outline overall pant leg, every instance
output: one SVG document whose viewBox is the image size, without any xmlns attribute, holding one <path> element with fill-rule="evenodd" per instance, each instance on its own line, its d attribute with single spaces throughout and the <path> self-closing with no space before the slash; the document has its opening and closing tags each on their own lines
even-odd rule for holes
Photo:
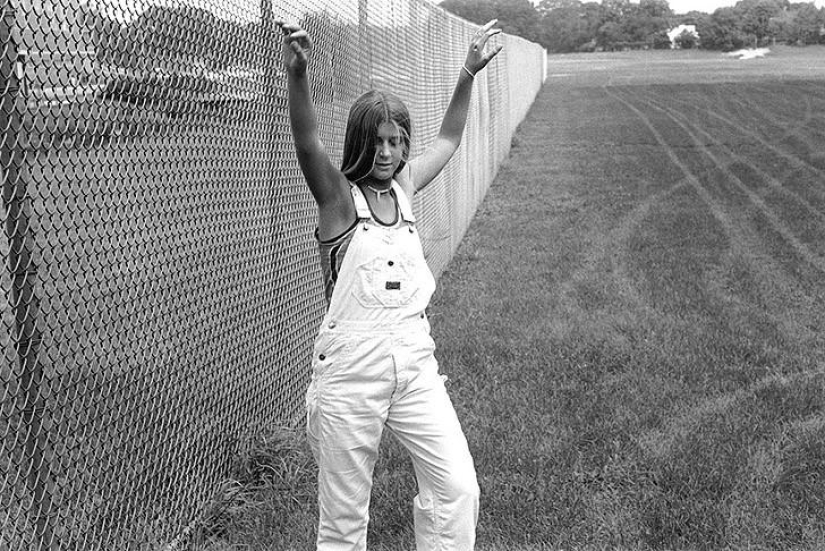
<svg viewBox="0 0 825 551">
<path fill-rule="evenodd" d="M 313 379 L 307 392 L 307 434 L 318 468 L 318 493 L 319 519 L 317 539 L 317 551 L 365 551 L 366 545 L 368 514 L 373 477 L 373 471 L 394 384 L 392 363 L 386 350 L 386 344 L 379 339 L 355 338 L 348 336 L 325 336 L 318 339 Z"/>
<path fill-rule="evenodd" d="M 318 455 L 318 495 L 319 517 L 316 547 L 318 551 L 365 551 L 373 471 L 377 456 L 377 446 L 337 450 L 321 448 Z"/>
<path fill-rule="evenodd" d="M 386 425 L 411 454 L 420 491 L 414 501 L 414 514 L 416 545 L 418 551 L 471 551 L 474 546 L 479 504 L 479 491 L 473 461 L 463 432 L 438 370 L 437 362 L 432 353 L 434 346 L 425 344 L 423 348 L 413 349 L 409 360 L 415 364 L 411 369 L 414 374 L 404 391 L 392 401 Z"/>
</svg>

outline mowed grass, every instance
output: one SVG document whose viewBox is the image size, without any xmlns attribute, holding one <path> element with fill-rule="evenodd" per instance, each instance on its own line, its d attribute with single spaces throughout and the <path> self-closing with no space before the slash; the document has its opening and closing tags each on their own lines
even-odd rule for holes
<svg viewBox="0 0 825 551">
<path fill-rule="evenodd" d="M 475 458 L 483 497 L 477 547 L 483 551 L 543 549 L 825 549 L 825 93 L 825 49 L 779 49 L 763 60 L 738 61 L 715 54 L 668 52 L 550 57 L 550 77 L 514 140 L 513 149 L 440 283 L 430 311 L 440 362 Z M 251 443 L 238 460 L 234 478 L 196 538 L 202 549 L 308 549 L 315 538 L 314 467 L 300 429 L 270 432 Z M 413 549 L 411 500 L 416 490 L 411 466 L 401 446 L 388 437 L 376 470 L 370 539 L 374 549 Z"/>
</svg>

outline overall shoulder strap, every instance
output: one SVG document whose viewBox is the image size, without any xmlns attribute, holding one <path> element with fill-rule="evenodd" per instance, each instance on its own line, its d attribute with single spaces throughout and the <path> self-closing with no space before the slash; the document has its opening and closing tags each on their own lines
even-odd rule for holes
<svg viewBox="0 0 825 551">
<path fill-rule="evenodd" d="M 414 223 L 416 220 L 411 205 L 405 192 L 401 186 L 394 180 L 392 180 L 392 188 L 394 191 L 403 220 L 407 222 Z"/>
<path fill-rule="evenodd" d="M 372 215 L 366 200 L 362 192 L 358 186 L 351 183 L 351 192 L 356 210 L 356 215 L 358 219 L 371 219 Z"/>
</svg>

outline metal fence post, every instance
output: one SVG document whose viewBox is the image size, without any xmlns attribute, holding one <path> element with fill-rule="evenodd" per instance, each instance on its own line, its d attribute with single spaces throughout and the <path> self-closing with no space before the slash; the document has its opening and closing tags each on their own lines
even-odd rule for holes
<svg viewBox="0 0 825 551">
<path fill-rule="evenodd" d="M 370 89 L 374 88 L 374 79 L 373 52 L 371 36 L 369 27 L 368 4 L 368 0 L 358 0 L 359 28 L 359 44 L 361 55 L 366 56 L 366 69 L 367 77 L 366 88 Z M 362 83 L 361 89 L 365 88 Z"/>
<path fill-rule="evenodd" d="M 32 206 L 27 190 L 27 180 L 23 162 L 24 150 L 22 126 L 22 113 L 25 108 L 24 81 L 25 55 L 18 52 L 19 43 L 15 17 L 16 10 L 9 0 L 2 7 L 2 21 L 0 25 L 0 45 L 2 53 L 0 74 L 4 79 L 0 101 L 0 126 L 3 130 L 0 152 L 0 166 L 3 178 L 3 206 L 6 218 L 6 236 L 9 241 L 8 267 L 11 283 L 8 299 L 14 316 L 14 338 L 20 371 L 20 392 L 23 396 L 22 419 L 25 432 L 25 448 L 20 471 L 27 473 L 27 488 L 32 500 L 28 513 L 35 532 L 34 544 L 40 549 L 49 549 L 54 543 L 51 522 L 51 498 L 48 486 L 50 471 L 43 424 L 44 404 L 42 389 L 43 367 L 39 360 L 41 333 L 37 320 L 39 313 L 39 300 L 35 292 L 36 266 L 33 261 L 34 238 L 31 227 Z"/>
</svg>

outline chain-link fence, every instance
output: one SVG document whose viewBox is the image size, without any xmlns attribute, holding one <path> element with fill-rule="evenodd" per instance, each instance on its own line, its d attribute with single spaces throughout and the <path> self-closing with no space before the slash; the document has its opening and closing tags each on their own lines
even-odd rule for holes
<svg viewBox="0 0 825 551">
<path fill-rule="evenodd" d="M 340 159 L 347 110 L 352 101 L 370 86 L 391 90 L 407 102 L 414 119 L 414 155 L 435 136 L 475 27 L 422 0 L 185 0 L 0 0 L 2 7 L 2 165 L 4 238 L 0 240 L 2 304 L 0 338 L 0 550 L 50 549 L 161 549 L 198 516 L 225 473 L 239 438 L 264 423 L 296 423 L 308 377 L 311 343 L 324 306 L 313 231 L 316 210 L 296 164 L 287 118 L 285 80 L 280 64 L 280 18 L 300 22 L 316 39 L 310 67 L 321 132 L 333 158 Z M 416 200 L 427 257 L 437 274 L 445 267 L 509 147 L 512 132 L 543 83 L 544 50 L 516 37 L 500 36 L 505 51 L 476 80 L 465 142 L 442 176 Z"/>
</svg>

